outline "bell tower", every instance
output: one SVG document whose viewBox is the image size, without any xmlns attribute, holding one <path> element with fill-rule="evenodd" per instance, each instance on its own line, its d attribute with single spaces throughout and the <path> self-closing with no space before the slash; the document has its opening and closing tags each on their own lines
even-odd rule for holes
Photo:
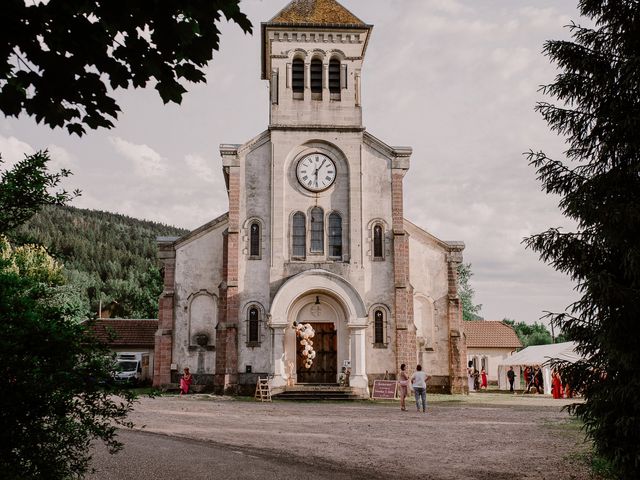
<svg viewBox="0 0 640 480">
<path fill-rule="evenodd" d="M 269 80 L 270 100 L 270 129 L 297 127 L 313 128 L 334 127 L 362 128 L 361 91 L 360 81 L 362 66 L 372 26 L 364 23 L 335 0 L 293 0 L 268 22 L 262 24 L 262 79 Z"/>
</svg>

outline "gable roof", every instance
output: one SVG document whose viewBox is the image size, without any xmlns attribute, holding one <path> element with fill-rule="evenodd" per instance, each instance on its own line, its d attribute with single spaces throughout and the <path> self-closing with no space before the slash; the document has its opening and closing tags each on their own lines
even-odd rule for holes
<svg viewBox="0 0 640 480">
<path fill-rule="evenodd" d="M 500 321 L 493 321 L 479 320 L 477 321 L 463 321 L 463 327 L 466 337 L 467 347 L 476 348 L 520 348 L 523 346 L 514 329 Z"/>
<path fill-rule="evenodd" d="M 96 338 L 112 347 L 148 347 L 153 348 L 155 345 L 155 334 L 158 328 L 158 321 L 153 319 L 97 319 L 91 327 Z"/>
<path fill-rule="evenodd" d="M 293 0 L 287 5 L 267 23 L 272 24 L 315 24 L 364 26 L 366 25 L 359 19 L 343 6 L 334 0 Z"/>
</svg>

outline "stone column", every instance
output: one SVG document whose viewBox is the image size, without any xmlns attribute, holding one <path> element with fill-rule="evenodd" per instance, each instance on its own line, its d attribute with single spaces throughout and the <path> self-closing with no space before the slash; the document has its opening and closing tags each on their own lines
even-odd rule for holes
<svg viewBox="0 0 640 480">
<path fill-rule="evenodd" d="M 153 387 L 160 387 L 171 383 L 171 372 L 173 337 L 174 311 L 175 267 L 175 250 L 172 242 L 158 242 L 159 249 L 158 256 L 163 265 L 164 273 L 164 288 L 159 300 L 158 325 L 158 329 L 155 336 Z"/>
<path fill-rule="evenodd" d="M 367 324 L 367 318 L 362 319 L 358 319 L 358 324 L 348 324 L 350 344 L 351 361 L 350 387 L 361 389 L 368 394 L 368 378 L 366 374 L 366 343 L 365 343 Z"/>
<path fill-rule="evenodd" d="M 323 63 L 322 89 L 323 101 L 325 103 L 330 103 L 329 78 L 329 63 Z"/>
<path fill-rule="evenodd" d="M 461 243 L 450 243 L 447 257 L 448 275 L 448 314 L 449 340 L 450 386 L 451 393 L 468 393 L 468 385 L 466 369 L 466 360 L 467 356 L 466 341 L 463 328 L 462 307 L 460 299 L 458 295 L 458 268 L 462 261 L 462 251 L 465 245 Z"/>
<path fill-rule="evenodd" d="M 287 385 L 288 374 L 285 363 L 285 336 L 288 325 L 282 323 L 270 322 L 269 326 L 272 330 L 272 348 L 273 378 L 270 385 L 273 387 L 283 387 Z"/>
<path fill-rule="evenodd" d="M 310 71 L 310 64 L 309 62 L 305 62 L 304 67 L 304 101 L 309 101 L 311 98 L 311 94 Z"/>
<path fill-rule="evenodd" d="M 219 287 L 219 323 L 217 329 L 215 382 L 217 391 L 222 390 L 226 393 L 236 393 L 238 385 L 238 324 L 239 320 L 238 287 L 239 254 L 240 242 L 239 236 L 240 196 L 240 166 L 236 146 L 221 146 L 221 152 L 229 201 L 228 228 L 224 234 L 223 253 L 223 281 Z"/>
<path fill-rule="evenodd" d="M 394 312 L 396 363 L 396 373 L 400 371 L 400 365 L 405 363 L 410 371 L 414 369 L 417 361 L 417 347 L 415 329 L 413 323 L 413 298 L 411 286 L 409 280 L 409 240 L 404 227 L 403 202 L 403 179 L 409 167 L 410 150 L 395 150 L 396 156 L 392 162 L 391 178 L 392 182 L 392 217 L 394 281 L 395 292 L 394 299 Z"/>
</svg>

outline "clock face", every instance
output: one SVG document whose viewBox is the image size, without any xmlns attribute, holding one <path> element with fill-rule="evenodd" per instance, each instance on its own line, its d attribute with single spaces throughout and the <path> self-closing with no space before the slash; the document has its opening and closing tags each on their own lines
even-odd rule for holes
<svg viewBox="0 0 640 480">
<path fill-rule="evenodd" d="M 310 191 L 317 192 L 327 189 L 332 185 L 336 177 L 336 168 L 335 164 L 328 156 L 321 153 L 312 153 L 302 158 L 298 163 L 296 169 L 296 173 L 298 180 L 303 187 Z"/>
</svg>

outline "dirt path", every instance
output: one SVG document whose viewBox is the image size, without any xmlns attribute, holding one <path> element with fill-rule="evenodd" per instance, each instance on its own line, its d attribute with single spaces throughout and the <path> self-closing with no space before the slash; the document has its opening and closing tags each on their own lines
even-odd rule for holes
<svg viewBox="0 0 640 480">
<path fill-rule="evenodd" d="M 323 462 L 357 471 L 376 472 L 386 478 L 481 479 L 550 478 L 577 479 L 590 478 L 585 466 L 569 459 L 584 448 L 580 431 L 561 408 L 563 403 L 548 398 L 484 394 L 465 397 L 431 396 L 427 415 L 413 411 L 401 412 L 397 405 L 367 402 L 345 403 L 263 403 L 206 396 L 143 398 L 130 419 L 146 431 L 251 449 L 276 456 L 287 455 L 321 469 Z"/>
</svg>

